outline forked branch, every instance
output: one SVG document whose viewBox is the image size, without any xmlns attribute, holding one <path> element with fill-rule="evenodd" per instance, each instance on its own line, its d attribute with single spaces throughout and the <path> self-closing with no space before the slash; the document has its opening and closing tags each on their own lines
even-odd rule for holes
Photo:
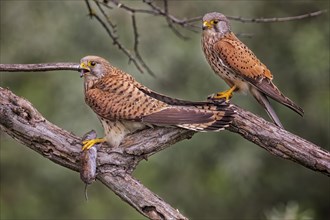
<svg viewBox="0 0 330 220">
<path fill-rule="evenodd" d="M 151 219 L 187 219 L 177 209 L 173 208 L 131 176 L 132 172 L 140 161 L 178 142 L 193 136 L 195 132 L 176 128 L 159 128 L 142 130 L 127 137 L 119 148 L 111 149 L 104 146 L 99 150 L 97 159 L 98 171 L 97 179 L 103 183 L 143 215 Z M 73 170 L 79 171 L 80 165 L 81 138 L 56 126 L 48 121 L 26 100 L 17 96 L 7 89 L 0 88 L 0 128 L 11 137 L 56 163 Z M 228 130 L 239 134 L 249 141 L 254 143 L 276 156 L 293 161 L 310 169 L 321 173 L 330 176 L 330 153 L 302 138 L 280 128 L 251 113 L 233 105 L 233 107 L 237 113 L 233 122 Z M 63 70 L 78 70 L 80 65 L 69 63 L 59 64 L 0 64 L 0 71 L 18 71 Z"/>
<path fill-rule="evenodd" d="M 103 183 L 143 215 L 151 219 L 187 219 L 179 211 L 173 208 L 159 197 L 145 187 L 130 174 L 139 162 L 158 151 L 163 149 L 176 142 L 191 136 L 192 132 L 167 128 L 167 129 L 158 128 L 145 130 L 128 137 L 123 144 L 124 147 L 112 149 L 103 146 L 99 151 L 97 160 L 98 172 L 97 179 Z M 56 126 L 48 121 L 26 100 L 17 96 L 10 91 L 0 87 L 0 129 L 16 140 L 54 162 L 60 165 L 76 171 L 80 171 L 81 138 Z M 161 140 L 156 137 L 162 137 Z"/>
</svg>

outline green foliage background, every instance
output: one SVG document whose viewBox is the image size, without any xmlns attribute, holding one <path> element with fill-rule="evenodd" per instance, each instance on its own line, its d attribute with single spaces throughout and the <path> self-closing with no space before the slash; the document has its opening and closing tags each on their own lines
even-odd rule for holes
<svg viewBox="0 0 330 220">
<path fill-rule="evenodd" d="M 324 219 L 330 216 L 330 183 L 329 178 L 289 161 L 277 158 L 235 134 L 226 131 L 219 133 L 203 133 L 175 145 L 140 164 L 134 174 L 145 185 L 190 218 L 195 219 Z M 0 63 L 78 62 L 82 56 L 94 54 L 105 57 L 114 65 L 128 72 L 150 88 L 159 92 L 180 98 L 195 100 L 205 99 L 207 95 L 227 88 L 224 82 L 214 75 L 205 59 L 200 46 L 200 33 L 182 31 L 191 38 L 186 41 L 177 38 L 169 28 L 163 18 L 150 15 L 138 15 L 137 19 L 141 40 L 141 52 L 156 74 L 156 79 L 147 74 L 140 74 L 124 55 L 113 46 L 105 31 L 96 20 L 89 19 L 84 1 L 0 1 Z M 232 22 L 233 32 L 254 34 L 252 38 L 241 38 L 273 72 L 275 84 L 290 98 L 304 108 L 306 115 L 302 118 L 275 102 L 274 107 L 287 130 L 329 150 L 329 13 L 316 18 L 280 23 L 270 23 L 264 24 Z M 1 132 L 1 172 L 0 215 L 2 219 L 144 219 L 138 213 L 97 181 L 89 189 L 89 202 L 84 199 L 84 184 L 80 181 L 78 173 L 60 167 L 15 141 Z M 1 85 L 26 98 L 51 122 L 80 136 L 94 127 L 101 137 L 102 130 L 96 117 L 84 103 L 81 80 L 78 73 L 67 71 L 46 73 L 1 73 Z M 202 15 L 207 12 L 218 11 L 228 15 L 248 17 L 279 17 L 297 15 L 322 9 L 329 9 L 329 1 L 169 1 L 170 12 L 178 17 L 190 17 Z M 120 38 L 133 49 L 131 20 L 124 10 L 114 8 L 109 15 L 117 25 Z M 231 101 L 269 120 L 267 115 L 250 96 L 236 95 Z M 141 2 L 124 0 L 123 4 L 145 7 Z"/>
</svg>

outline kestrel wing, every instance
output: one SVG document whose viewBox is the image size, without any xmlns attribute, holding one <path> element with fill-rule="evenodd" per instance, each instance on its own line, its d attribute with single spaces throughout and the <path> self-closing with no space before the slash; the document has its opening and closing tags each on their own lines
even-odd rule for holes
<svg viewBox="0 0 330 220">
<path fill-rule="evenodd" d="M 149 115 L 145 116 L 142 120 L 149 123 L 155 123 L 159 125 L 166 124 L 179 125 L 182 127 L 189 129 L 202 131 L 203 130 L 219 130 L 225 127 L 229 124 L 233 117 L 234 111 L 228 108 L 229 104 L 223 100 L 224 101 L 219 100 L 215 102 L 209 101 L 190 101 L 179 99 L 173 98 L 153 91 L 139 83 L 135 81 L 135 86 L 141 91 L 151 97 L 167 104 L 171 106 L 171 107 L 163 110 L 154 114 Z"/>
<path fill-rule="evenodd" d="M 146 115 L 142 118 L 142 122 L 160 125 L 173 125 L 188 124 L 192 124 L 205 123 L 213 121 L 212 116 L 215 115 L 211 112 L 201 111 L 199 109 L 195 108 L 190 108 L 174 106 L 175 107 L 172 107 L 166 108 L 160 111 L 147 115 Z"/>
<path fill-rule="evenodd" d="M 261 63 L 259 59 L 254 55 L 252 51 L 237 38 L 232 34 L 228 35 L 217 42 L 214 46 L 216 51 L 218 51 L 218 55 L 225 66 L 231 70 L 234 70 L 236 74 L 240 77 L 244 79 L 253 79 L 263 77 L 267 78 L 272 79 L 272 74 L 263 63 Z"/>
<path fill-rule="evenodd" d="M 110 75 L 101 79 L 99 82 L 95 83 L 94 87 L 85 92 L 85 99 L 87 103 L 100 117 L 108 119 L 139 120 L 144 116 L 148 115 L 161 110 L 167 107 L 167 104 L 161 102 L 146 95 L 133 85 L 129 78 L 124 78 L 121 76 L 116 76 Z"/>
<path fill-rule="evenodd" d="M 297 112 L 297 113 L 301 115 L 303 114 L 303 110 L 288 98 L 284 96 L 276 86 L 272 82 L 272 75 L 268 68 L 255 56 L 251 50 L 232 34 L 221 40 L 215 44 L 215 49 L 217 50 L 221 60 L 228 69 L 233 71 L 241 78 L 245 80 L 251 84 L 255 87 L 261 92 L 265 94 L 273 99 Z"/>
<path fill-rule="evenodd" d="M 136 82 L 136 87 L 141 91 L 151 97 L 156 99 L 169 105 L 176 106 L 192 106 L 203 109 L 207 109 L 207 106 L 212 107 L 216 107 L 217 112 L 218 111 L 223 110 L 227 110 L 227 109 L 229 105 L 225 100 L 217 100 L 217 102 L 207 101 L 189 101 L 170 97 L 156 92 L 151 90 L 143 85 Z M 208 109 L 211 110 L 211 109 L 212 108 Z"/>
<path fill-rule="evenodd" d="M 145 93 L 135 86 L 136 82 L 131 76 L 127 77 L 123 75 L 119 76 L 111 76 L 103 78 L 100 82 L 95 84 L 95 87 L 85 92 L 86 101 L 100 117 L 108 119 L 116 119 L 140 121 L 146 123 L 164 125 L 173 125 L 201 123 L 211 122 L 212 120 L 213 113 L 193 107 L 179 106 L 171 106 Z"/>
</svg>

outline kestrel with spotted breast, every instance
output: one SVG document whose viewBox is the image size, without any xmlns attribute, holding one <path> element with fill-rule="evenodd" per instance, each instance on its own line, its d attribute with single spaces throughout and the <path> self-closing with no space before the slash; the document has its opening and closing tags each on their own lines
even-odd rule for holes
<svg viewBox="0 0 330 220">
<path fill-rule="evenodd" d="M 271 106 L 267 97 L 269 97 L 293 110 L 302 116 L 303 114 L 303 110 L 288 98 L 284 96 L 276 86 L 272 82 L 273 77 L 270 71 L 254 54 L 246 45 L 239 40 L 231 30 L 228 19 L 222 14 L 217 12 L 214 12 L 204 15 L 203 22 L 202 45 L 205 57 L 215 73 L 221 77 L 230 87 L 230 89 L 226 91 L 217 93 L 211 97 L 211 99 L 226 98 L 226 101 L 230 99 L 234 91 L 243 92 L 243 93 L 250 92 L 254 97 L 264 108 L 276 125 L 283 127 L 277 115 Z"/>
<path fill-rule="evenodd" d="M 218 131 L 222 130 L 230 124 L 235 113 L 232 109 L 229 104 L 224 101 L 191 102 L 172 98 L 159 94 L 149 89 L 136 81 L 132 76 L 113 66 L 106 60 L 100 57 L 94 56 L 86 56 L 80 60 L 81 77 L 84 77 L 84 87 L 85 101 L 97 115 L 103 125 L 105 137 L 84 142 L 83 150 L 88 149 L 97 143 L 106 142 L 112 147 L 118 147 L 126 135 L 149 126 L 173 126 L 195 131 Z"/>
</svg>

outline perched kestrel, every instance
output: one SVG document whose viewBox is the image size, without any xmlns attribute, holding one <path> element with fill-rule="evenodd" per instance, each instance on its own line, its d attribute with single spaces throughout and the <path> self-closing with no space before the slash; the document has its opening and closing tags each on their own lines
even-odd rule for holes
<svg viewBox="0 0 330 220">
<path fill-rule="evenodd" d="M 224 101 L 214 102 L 192 102 L 175 99 L 156 93 L 137 82 L 132 76 L 111 65 L 108 61 L 100 57 L 94 56 L 87 56 L 81 59 L 80 70 L 81 68 L 81 77 L 84 77 L 84 85 L 85 101 L 98 116 L 103 126 L 105 133 L 104 138 L 84 142 L 83 150 L 88 149 L 96 143 L 106 142 L 112 147 L 118 147 L 126 135 L 143 128 L 147 126 L 174 126 L 195 131 L 217 131 L 222 130 L 231 123 L 234 113 L 229 104 Z"/>
<path fill-rule="evenodd" d="M 274 122 L 278 126 L 283 127 L 275 112 L 271 106 L 267 97 L 268 96 L 278 102 L 290 108 L 302 116 L 303 114 L 303 110 L 288 98 L 284 96 L 276 86 L 272 82 L 273 77 L 269 69 L 262 63 L 259 60 L 249 48 L 240 41 L 231 30 L 229 22 L 225 16 L 220 13 L 214 12 L 206 14 L 203 18 L 202 46 L 206 58 L 215 73 L 221 77 L 231 88 L 229 90 L 213 95 L 213 99 L 222 98 L 230 99 L 234 91 L 238 91 L 246 93 L 248 90 L 265 109 Z"/>
</svg>

